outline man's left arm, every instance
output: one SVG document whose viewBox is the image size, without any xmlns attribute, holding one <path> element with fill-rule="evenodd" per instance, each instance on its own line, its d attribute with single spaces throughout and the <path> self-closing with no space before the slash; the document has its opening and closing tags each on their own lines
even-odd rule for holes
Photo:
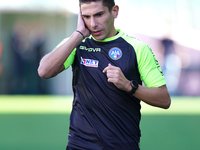
<svg viewBox="0 0 200 150">
<path fill-rule="evenodd" d="M 148 104 L 152 106 L 158 107 L 162 108 L 167 109 L 169 108 L 171 103 L 171 99 L 167 89 L 166 85 L 165 85 L 158 87 L 146 87 L 139 85 L 138 89 L 137 89 L 133 95 L 134 96 L 139 99 Z M 130 91 L 132 87 L 130 85 L 129 87 Z"/>
<path fill-rule="evenodd" d="M 139 99 L 148 104 L 152 106 L 160 107 L 161 108 L 167 109 L 169 108 L 171 103 L 171 99 L 167 89 L 166 85 L 165 85 L 158 87 L 145 87 L 141 85 L 140 84 L 138 88 L 133 95 L 134 96 Z M 103 73 L 106 73 L 108 79 L 108 83 L 109 82 L 113 83 L 116 87 L 127 92 L 131 91 L 132 88 L 131 83 L 124 75 L 119 67 L 113 66 L 110 63 L 103 71 Z"/>
</svg>

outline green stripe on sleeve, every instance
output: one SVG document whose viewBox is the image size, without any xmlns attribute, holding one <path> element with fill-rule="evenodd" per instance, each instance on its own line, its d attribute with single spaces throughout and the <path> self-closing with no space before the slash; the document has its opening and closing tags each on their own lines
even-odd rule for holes
<svg viewBox="0 0 200 150">
<path fill-rule="evenodd" d="M 71 53 L 67 59 L 64 63 L 65 70 L 66 69 L 67 69 L 73 64 L 75 55 L 76 53 L 76 47 Z M 66 42 L 69 38 L 66 38 L 58 44 L 54 49 L 55 50 L 56 49 Z"/>
<path fill-rule="evenodd" d="M 71 53 L 68 58 L 64 63 L 65 69 L 67 69 L 73 64 L 75 55 L 76 53 L 76 47 Z"/>
</svg>

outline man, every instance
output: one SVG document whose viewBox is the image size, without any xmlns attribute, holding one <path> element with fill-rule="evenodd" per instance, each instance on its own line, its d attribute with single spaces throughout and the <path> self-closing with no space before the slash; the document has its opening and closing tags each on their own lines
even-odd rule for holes
<svg viewBox="0 0 200 150">
<path fill-rule="evenodd" d="M 67 150 L 139 150 L 140 132 L 139 125 L 141 116 L 140 111 L 140 100 L 150 105 L 167 109 L 170 105 L 170 97 L 166 85 L 164 77 L 156 60 L 150 48 L 144 43 L 134 38 L 127 36 L 121 31 L 114 28 L 114 21 L 118 15 L 119 7 L 115 5 L 114 0 L 80 0 L 80 12 L 78 16 L 78 22 L 77 29 L 68 39 L 63 41 L 56 49 L 48 54 L 42 59 L 38 70 L 39 74 L 42 78 L 49 78 L 55 76 L 65 69 L 72 65 L 73 77 L 73 90 L 74 94 L 73 107 L 70 118 L 70 125 Z M 142 86 L 142 80 L 146 85 L 146 87 Z"/>
</svg>

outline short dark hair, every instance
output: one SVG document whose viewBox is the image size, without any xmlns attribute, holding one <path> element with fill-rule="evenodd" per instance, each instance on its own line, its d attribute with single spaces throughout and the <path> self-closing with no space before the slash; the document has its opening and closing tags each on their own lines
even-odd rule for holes
<svg viewBox="0 0 200 150">
<path fill-rule="evenodd" d="M 79 0 L 79 4 L 81 7 L 81 3 L 88 3 L 93 2 L 102 1 L 103 5 L 104 6 L 108 7 L 108 8 L 110 12 L 115 5 L 115 1 L 113 0 Z"/>
</svg>

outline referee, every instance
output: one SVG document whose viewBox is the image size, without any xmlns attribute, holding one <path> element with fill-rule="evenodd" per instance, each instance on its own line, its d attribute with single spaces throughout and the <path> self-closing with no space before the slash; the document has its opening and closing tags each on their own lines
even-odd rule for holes
<svg viewBox="0 0 200 150">
<path fill-rule="evenodd" d="M 70 37 L 65 39 L 51 52 L 43 57 L 40 63 L 38 70 L 40 77 L 47 79 L 55 76 L 72 65 L 73 77 L 72 85 L 74 94 L 73 106 L 70 118 L 70 124 L 68 138 L 68 142 L 66 150 L 139 150 L 139 144 L 141 135 L 139 126 L 141 117 L 140 111 L 141 107 L 140 102 L 142 101 L 150 105 L 166 109 L 169 108 L 171 101 L 166 85 L 165 79 L 157 60 L 148 45 L 141 41 L 129 36 L 119 29 L 115 29 L 114 22 L 115 18 L 117 18 L 119 10 L 119 6 L 115 5 L 114 0 L 79 0 L 80 10 L 78 17 L 77 29 Z M 146 85 L 142 87 L 142 81 Z"/>
</svg>

